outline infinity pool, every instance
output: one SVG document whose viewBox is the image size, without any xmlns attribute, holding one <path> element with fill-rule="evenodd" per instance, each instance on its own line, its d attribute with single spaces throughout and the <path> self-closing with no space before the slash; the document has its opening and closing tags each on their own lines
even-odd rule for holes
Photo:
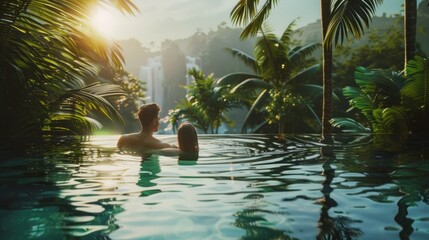
<svg viewBox="0 0 429 240">
<path fill-rule="evenodd" d="M 200 135 L 200 155 L 198 161 L 179 161 L 178 157 L 158 155 L 142 156 L 137 153 L 119 151 L 115 146 L 118 136 L 98 136 L 87 139 L 80 144 L 66 140 L 55 145 L 33 146 L 17 150 L 3 149 L 0 153 L 0 230 L 2 239 L 317 239 L 429 239 L 429 159 L 417 147 L 400 153 L 389 153 L 375 149 L 366 136 L 338 137 L 331 157 L 321 155 L 322 145 L 317 142 L 318 136 L 304 135 L 288 136 L 285 141 L 279 141 L 274 135 Z M 159 136 L 166 141 L 175 142 L 174 136 Z"/>
</svg>

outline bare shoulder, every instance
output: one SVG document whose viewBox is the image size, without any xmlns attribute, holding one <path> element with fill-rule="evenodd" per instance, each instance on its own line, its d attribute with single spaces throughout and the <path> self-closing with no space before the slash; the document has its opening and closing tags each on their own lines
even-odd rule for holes
<svg viewBox="0 0 429 240">
<path fill-rule="evenodd" d="M 123 148 L 132 147 L 143 148 L 149 150 L 153 149 L 172 148 L 176 148 L 176 146 L 174 145 L 169 144 L 151 136 L 145 136 L 141 134 L 137 133 L 134 133 L 130 134 L 126 134 L 121 136 L 118 140 L 117 144 L 118 148 Z"/>
<path fill-rule="evenodd" d="M 122 147 L 133 146 L 138 145 L 138 134 L 134 133 L 130 134 L 126 134 L 121 136 L 120 137 L 118 140 L 117 145 L 120 149 Z"/>
</svg>

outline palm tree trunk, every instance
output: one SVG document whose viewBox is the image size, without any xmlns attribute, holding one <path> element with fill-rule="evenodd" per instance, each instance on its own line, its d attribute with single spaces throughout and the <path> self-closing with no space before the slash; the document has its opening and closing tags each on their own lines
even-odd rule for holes
<svg viewBox="0 0 429 240">
<path fill-rule="evenodd" d="M 332 43 L 328 43 L 325 39 L 327 34 L 328 28 L 331 18 L 331 12 L 330 10 L 331 0 L 321 0 L 321 11 L 322 43 L 322 47 L 323 51 L 322 56 L 323 87 L 323 93 L 322 116 L 322 137 L 321 142 L 329 144 L 333 143 L 332 136 L 332 130 L 331 125 L 329 121 L 332 117 L 332 90 L 333 92 L 332 73 L 333 60 L 332 51 Z"/>
<path fill-rule="evenodd" d="M 285 139 L 284 132 L 284 127 L 285 127 L 284 123 L 284 119 L 282 119 L 284 118 L 280 119 L 278 127 L 278 136 L 279 140 L 283 140 Z"/>
<path fill-rule="evenodd" d="M 405 50 L 404 69 L 406 69 L 406 65 L 408 61 L 414 58 L 416 49 L 416 27 L 417 9 L 417 5 L 416 0 L 405 0 L 404 3 L 404 38 Z"/>
</svg>

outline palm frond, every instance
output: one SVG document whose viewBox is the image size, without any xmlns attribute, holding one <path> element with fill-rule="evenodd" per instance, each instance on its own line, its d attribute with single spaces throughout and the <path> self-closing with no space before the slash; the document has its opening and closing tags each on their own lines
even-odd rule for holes
<svg viewBox="0 0 429 240">
<path fill-rule="evenodd" d="M 245 39 L 249 37 L 253 37 L 256 36 L 259 30 L 263 24 L 264 22 L 268 17 L 270 13 L 272 8 L 277 4 L 278 0 L 266 0 L 266 1 L 259 11 L 258 11 L 254 17 L 244 29 L 240 36 L 242 38 L 240 39 Z"/>
<path fill-rule="evenodd" d="M 218 85 L 224 86 L 229 85 L 236 85 L 244 81 L 245 80 L 253 78 L 255 79 L 262 78 L 258 75 L 246 73 L 231 73 L 218 79 L 216 83 Z"/>
<path fill-rule="evenodd" d="M 50 107 L 53 114 L 50 119 L 51 122 L 64 128 L 68 126 L 62 126 L 57 123 L 62 122 L 75 123 L 80 124 L 72 128 L 93 129 L 95 128 L 88 127 L 88 123 L 92 126 L 98 126 L 90 123 L 94 123 L 94 121 L 88 121 L 87 115 L 90 113 L 98 113 L 106 117 L 111 120 L 115 120 L 124 124 L 122 117 L 112 105 L 111 103 L 107 101 L 105 97 L 121 96 L 125 95 L 123 91 L 118 85 L 104 84 L 93 84 L 83 88 L 70 90 L 58 97 L 57 101 Z"/>
<path fill-rule="evenodd" d="M 426 116 L 429 116 L 429 62 L 426 58 L 418 57 L 414 58 L 416 59 L 410 60 L 407 64 L 407 76 L 405 84 L 401 91 L 402 96 L 405 104 L 409 107 L 415 109 L 423 110 L 426 114 Z"/>
<path fill-rule="evenodd" d="M 250 13 L 246 15 L 252 19 L 250 21 L 244 29 L 240 36 L 241 39 L 245 39 L 249 37 L 253 37 L 256 36 L 264 22 L 268 17 L 273 7 L 277 4 L 278 0 L 266 0 L 266 1 L 258 12 L 257 9 L 257 3 L 260 1 L 245 1 L 248 2 L 257 2 L 256 5 L 249 4 L 245 7 L 251 6 L 246 10 Z M 232 21 L 238 23 L 238 21 L 234 20 L 239 18 L 236 13 L 235 15 L 231 15 Z"/>
<path fill-rule="evenodd" d="M 269 92 L 266 88 L 265 90 L 263 90 L 255 100 L 249 110 L 243 122 L 242 128 L 241 131 L 242 133 L 246 133 L 246 129 L 247 129 L 249 124 L 249 120 L 252 119 L 253 115 L 255 114 L 255 110 L 261 108 L 263 103 L 269 99 Z M 267 123 L 267 121 L 265 121 L 264 120 L 263 125 Z"/>
<path fill-rule="evenodd" d="M 280 44 L 281 44 L 278 38 L 275 34 L 275 33 L 264 28 L 264 29 L 260 30 L 263 32 L 262 36 L 258 38 L 255 44 L 254 53 L 255 57 L 259 62 L 261 58 L 262 57 L 268 57 L 269 54 L 273 54 L 276 52 L 281 52 L 282 49 Z M 269 51 L 271 52 L 267 52 L 263 53 L 263 51 Z"/>
<path fill-rule="evenodd" d="M 177 129 L 179 120 L 183 120 L 185 119 L 193 123 L 193 124 L 196 128 L 201 129 L 204 133 L 208 133 L 208 129 L 209 123 L 210 121 L 208 116 L 202 110 L 202 109 L 197 106 L 192 104 L 188 101 L 185 100 L 178 104 L 178 108 L 177 108 L 169 114 L 170 118 L 170 121 L 173 126 L 173 130 Z"/>
<path fill-rule="evenodd" d="M 140 11 L 137 7 L 133 2 L 132 0 L 111 0 L 106 2 L 113 5 L 116 9 L 118 9 L 123 13 L 127 13 L 133 15 L 135 15 L 135 13 L 140 13 Z M 105 1 L 107 0 L 103 0 Z"/>
<path fill-rule="evenodd" d="M 257 7 L 259 3 L 259 0 L 239 0 L 238 2 L 233 8 L 230 14 L 231 22 L 232 20 L 233 24 L 241 26 L 246 24 L 254 17 L 257 12 Z"/>
<path fill-rule="evenodd" d="M 401 134 L 405 134 L 404 135 L 408 134 L 410 130 L 409 127 L 410 122 L 407 113 L 403 107 L 392 107 L 390 108 L 380 109 L 376 109 L 373 111 L 373 115 L 376 121 L 376 124 L 373 124 L 373 131 L 376 133 Z"/>
<path fill-rule="evenodd" d="M 1 95 L 1 108 L 13 119 L 23 117 L 14 111 L 12 106 L 22 106 L 22 111 L 28 113 L 28 120 L 24 115 L 22 127 L 30 124 L 42 126 L 48 116 L 59 116 L 54 105 L 60 105 L 73 90 L 69 90 L 85 88 L 81 91 L 76 93 L 88 104 L 91 99 L 102 104 L 103 113 L 113 114 L 112 119 L 119 119 L 115 112 L 107 110 L 111 107 L 102 96 L 98 99 L 92 95 L 96 94 L 85 87 L 89 82 L 99 81 L 94 78 L 99 72 L 101 65 L 117 69 L 122 67 L 123 59 L 118 45 L 101 38 L 94 38 L 95 34 L 89 25 L 90 9 L 98 4 L 114 6 L 124 12 L 130 13 L 139 12 L 131 0 L 75 1 L 46 0 L 32 1 L 12 1 L 6 0 L 1 2 L 0 15 L 0 66 L 2 70 L 0 85 Z M 114 96 L 113 91 L 106 91 L 104 97 Z M 11 122 L 1 123 L 6 126 L 15 125 Z M 68 123 L 79 122 L 71 119 Z M 97 92 L 101 89 L 91 89 Z M 15 95 L 8 94 L 15 91 Z"/>
<path fill-rule="evenodd" d="M 404 80 L 400 81 L 401 79 L 394 73 L 382 70 L 368 70 L 364 68 L 360 67 L 355 70 L 355 81 L 363 92 L 371 97 L 376 105 L 382 108 L 400 104 L 401 98 L 400 93 L 400 89 L 403 84 Z"/>
<path fill-rule="evenodd" d="M 367 128 L 360 123 L 353 119 L 349 118 L 333 118 L 329 121 L 334 128 L 338 128 L 342 130 L 343 132 L 354 133 L 369 133 L 372 131 L 368 128 Z"/>
<path fill-rule="evenodd" d="M 350 104 L 355 107 L 359 109 L 366 109 L 370 108 L 370 109 L 374 108 L 374 104 L 371 98 L 367 95 L 363 93 L 360 89 L 348 86 L 344 88 L 343 89 L 343 94 L 346 98 L 350 99 Z"/>
<path fill-rule="evenodd" d="M 303 46 L 299 46 L 289 53 L 289 57 L 291 62 L 301 62 L 306 60 L 313 55 L 314 52 L 322 46 L 320 43 L 314 43 L 312 44 L 308 44 Z"/>
<path fill-rule="evenodd" d="M 302 105 L 304 105 L 306 110 L 310 113 L 312 117 L 311 119 L 317 120 L 316 121 L 318 125 L 316 126 L 319 127 L 315 130 L 318 132 L 320 132 L 322 128 L 322 124 L 321 120 L 317 114 L 312 106 L 306 102 L 303 98 L 299 98 L 299 102 L 300 101 Z"/>
<path fill-rule="evenodd" d="M 251 133 L 257 133 L 260 129 L 268 124 L 268 120 L 265 120 L 263 121 L 259 124 L 253 128 Z"/>
<path fill-rule="evenodd" d="M 258 78 L 249 78 L 251 79 L 246 79 L 246 80 L 240 83 L 233 88 L 231 89 L 230 93 L 232 94 L 236 93 L 239 89 L 243 88 L 247 90 L 250 89 L 270 89 L 274 86 L 273 85 L 269 83 Z"/>
<path fill-rule="evenodd" d="M 256 61 L 254 57 L 246 53 L 234 48 L 225 48 L 226 51 L 232 54 L 233 57 L 236 57 L 243 63 L 247 66 L 251 68 L 255 73 L 259 73 L 259 69 Z"/>
<path fill-rule="evenodd" d="M 301 83 L 305 82 L 309 82 L 318 83 L 321 85 L 321 83 L 322 79 L 318 79 L 316 78 L 317 74 L 320 74 L 321 68 L 320 64 L 316 64 L 299 72 L 290 79 L 287 83 L 292 85 Z"/>
<path fill-rule="evenodd" d="M 271 32 L 264 33 L 257 41 L 254 48 L 254 53 L 260 70 L 261 70 L 260 74 L 265 78 L 272 77 L 277 79 L 280 72 L 282 68 L 289 65 L 289 59 L 287 58 L 288 46 L 281 43 L 275 34 Z"/>
<path fill-rule="evenodd" d="M 280 42 L 282 42 L 284 44 L 290 44 L 290 43 L 292 40 L 292 38 L 295 33 L 296 32 L 294 28 L 296 27 L 296 20 L 293 20 L 287 27 L 283 33 L 280 38 Z"/>
<path fill-rule="evenodd" d="M 377 6 L 381 4 L 384 0 L 363 0 L 359 1 L 353 0 L 337 0 L 333 1 L 331 9 L 331 20 L 327 32 L 327 37 L 323 40 L 328 43 L 332 43 L 335 35 L 335 45 L 339 42 L 343 43 L 344 39 L 347 39 L 350 33 L 355 37 L 360 38 L 363 34 L 364 28 L 369 26 L 372 17 L 375 13 Z"/>
<path fill-rule="evenodd" d="M 57 112 L 52 114 L 48 123 L 43 129 L 46 134 L 51 135 L 65 135 L 63 134 L 72 135 L 87 135 L 93 132 L 102 128 L 102 124 L 96 120 L 92 118 L 80 115 L 68 113 L 69 112 Z"/>
</svg>

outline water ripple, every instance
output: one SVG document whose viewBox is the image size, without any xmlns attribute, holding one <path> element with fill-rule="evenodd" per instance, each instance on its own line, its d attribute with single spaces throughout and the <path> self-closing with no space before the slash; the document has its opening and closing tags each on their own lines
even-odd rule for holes
<svg viewBox="0 0 429 240">
<path fill-rule="evenodd" d="M 426 239 L 429 235 L 425 229 L 429 229 L 429 185 L 426 180 L 429 173 L 429 164 L 421 160 L 417 153 L 403 154 L 388 159 L 379 157 L 366 148 L 365 134 L 354 139 L 349 136 L 337 136 L 333 148 L 335 155 L 329 158 L 321 156 L 321 148 L 327 146 L 320 143 L 314 135 L 292 135 L 281 141 L 275 135 L 228 135 L 210 136 L 201 135 L 200 140 L 200 153 L 198 161 L 181 161 L 176 157 L 159 155 L 143 156 L 136 153 L 119 151 L 115 146 L 118 136 L 98 137 L 89 140 L 77 148 L 58 146 L 31 159 L 17 158 L 0 161 L 0 194 L 2 229 L 8 229 L 7 239 L 31 237 L 54 238 L 104 238 L 208 239 L 239 238 L 260 239 L 315 239 L 321 232 L 350 231 L 362 230 L 368 238 L 382 237 L 395 240 L 400 232 L 416 239 Z M 15 226 L 22 226 L 23 233 L 12 232 Z M 166 136 L 167 141 L 174 142 L 174 137 Z M 336 229 L 323 229 L 330 226 Z"/>
</svg>

